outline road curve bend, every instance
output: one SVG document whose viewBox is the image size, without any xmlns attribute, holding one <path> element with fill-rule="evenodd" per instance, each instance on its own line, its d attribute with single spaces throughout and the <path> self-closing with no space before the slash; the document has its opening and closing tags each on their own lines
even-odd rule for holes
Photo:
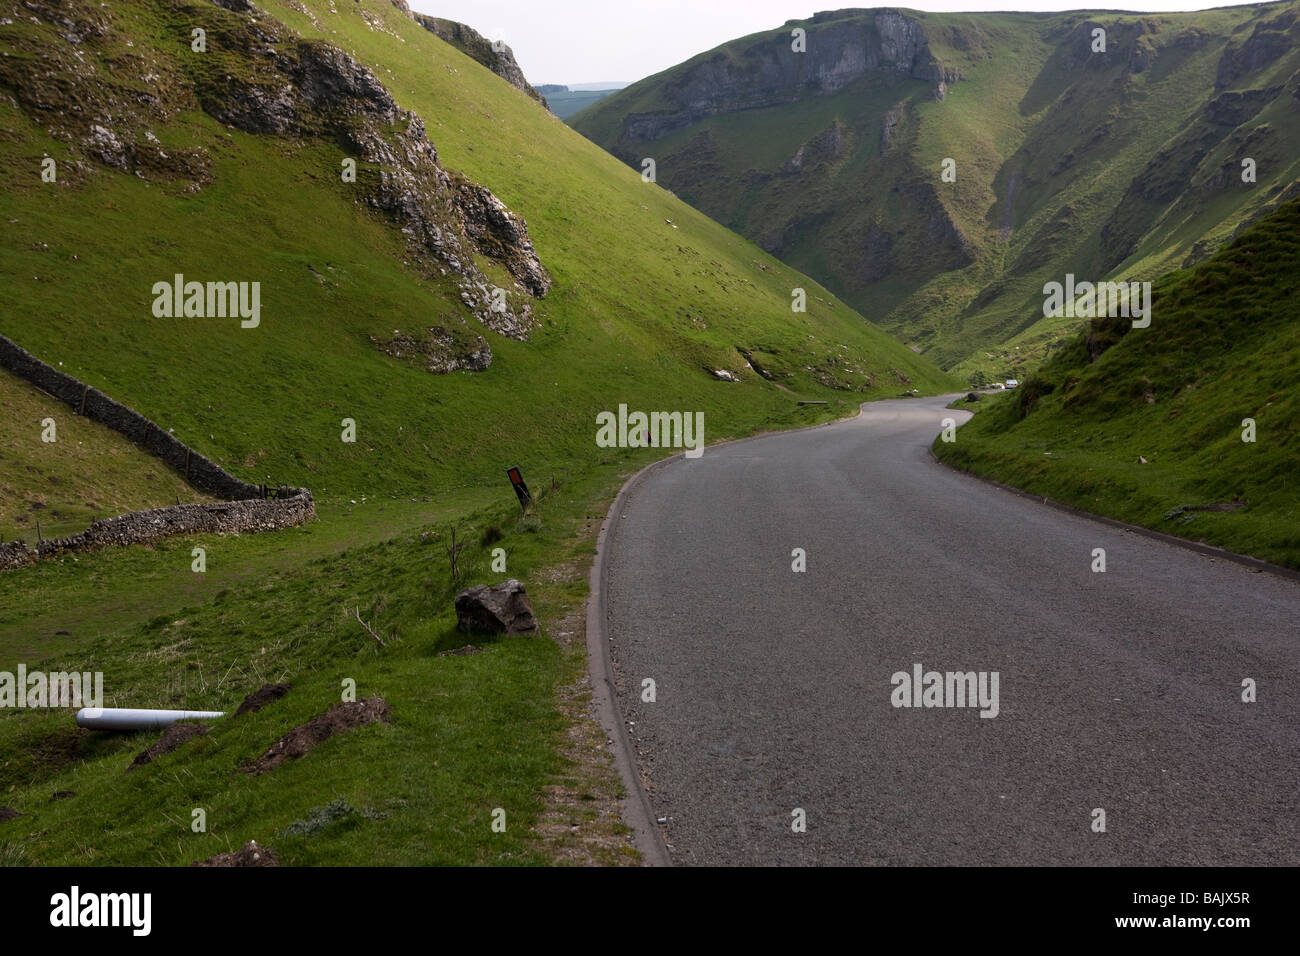
<svg viewBox="0 0 1300 956">
<path fill-rule="evenodd" d="M 1247 865 L 1300 863 L 1297 769 L 1300 758 L 1300 585 L 1014 495 L 936 463 L 927 450 L 945 417 L 966 418 L 933 398 L 867 403 L 857 419 L 712 447 L 696 460 L 678 457 L 641 477 L 612 512 L 605 555 L 605 626 L 619 692 L 618 706 L 672 860 L 680 864 L 889 864 Z M 1093 571 L 1098 548 L 1105 550 L 1105 572 Z"/>
</svg>

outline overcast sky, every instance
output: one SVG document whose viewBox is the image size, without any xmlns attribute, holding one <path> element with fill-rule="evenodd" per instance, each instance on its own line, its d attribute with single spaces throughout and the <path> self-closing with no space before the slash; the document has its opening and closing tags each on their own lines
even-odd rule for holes
<svg viewBox="0 0 1300 956">
<path fill-rule="evenodd" d="M 490 39 L 502 39 L 511 46 L 528 80 L 534 84 L 633 81 L 663 70 L 729 40 L 782 25 L 786 20 L 807 18 L 817 11 L 869 5 L 843 0 L 564 0 L 408 0 L 411 7 L 425 13 L 466 23 Z M 927 10 L 1008 10 L 1043 11 L 1107 8 L 1025 0 L 982 1 L 974 0 L 906 3 L 909 8 Z M 1145 0 L 1130 6 L 1118 3 L 1111 8 L 1147 11 L 1193 10 L 1234 5 L 1225 1 L 1199 3 L 1194 0 Z"/>
</svg>

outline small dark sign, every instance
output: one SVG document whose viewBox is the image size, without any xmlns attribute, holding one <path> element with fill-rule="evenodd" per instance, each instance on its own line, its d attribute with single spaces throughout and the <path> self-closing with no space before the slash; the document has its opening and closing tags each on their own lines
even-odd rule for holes
<svg viewBox="0 0 1300 956">
<path fill-rule="evenodd" d="M 525 483 L 518 467 L 509 468 L 507 472 L 522 508 L 526 509 L 531 502 L 531 496 Z"/>
</svg>

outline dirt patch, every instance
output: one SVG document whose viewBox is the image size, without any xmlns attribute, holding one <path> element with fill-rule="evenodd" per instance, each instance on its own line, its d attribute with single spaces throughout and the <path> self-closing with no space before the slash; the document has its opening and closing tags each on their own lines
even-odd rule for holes
<svg viewBox="0 0 1300 956">
<path fill-rule="evenodd" d="M 1205 505 L 1191 506 L 1190 510 L 1204 511 L 1209 512 L 1229 512 L 1238 510 L 1247 506 L 1247 501 L 1243 499 L 1232 499 L 1234 500 L 1223 502 L 1218 502 Z"/>
<path fill-rule="evenodd" d="M 287 760 L 301 757 L 335 734 L 360 727 L 373 722 L 391 723 L 391 707 L 381 698 L 376 697 L 335 705 L 326 712 L 295 728 L 270 747 L 263 755 L 244 767 L 244 771 L 251 774 L 260 774 L 274 769 Z"/>
<path fill-rule="evenodd" d="M 471 644 L 468 644 L 456 649 L 443 651 L 437 654 L 438 657 L 455 656 L 466 656 L 481 653 L 484 649 Z"/>
<path fill-rule="evenodd" d="M 1189 521 L 1193 518 L 1188 512 L 1231 512 L 1247 507 L 1248 503 L 1245 499 L 1236 498 L 1230 501 L 1212 503 L 1200 505 L 1181 505 L 1165 513 L 1165 519 L 1170 520 L 1181 517 L 1183 521 Z"/>
<path fill-rule="evenodd" d="M 557 864 L 584 866 L 635 866 L 640 862 L 632 833 L 622 819 L 621 802 L 624 788 L 595 711 L 585 652 L 586 617 L 584 599 L 573 597 L 562 601 L 562 611 L 548 623 L 547 633 L 571 658 L 572 676 L 557 689 L 558 704 L 567 725 L 557 743 L 563 767 L 544 786 L 544 808 L 533 828 L 546 854 Z M 563 585 L 579 582 L 590 573 L 590 564 L 580 557 L 544 569 L 539 575 L 548 583 Z M 603 518 L 592 514 L 578 534 L 575 543 L 595 545 Z"/>
<path fill-rule="evenodd" d="M 564 768 L 544 788 L 545 806 L 534 827 L 546 853 L 559 865 L 592 866 L 637 866 L 640 861 L 632 833 L 623 820 L 621 809 L 623 786 L 594 709 L 589 675 L 584 672 L 574 680 L 559 689 L 559 706 L 568 724 L 558 742 Z"/>
<path fill-rule="evenodd" d="M 279 866 L 279 858 L 273 849 L 259 845 L 254 841 L 250 841 L 237 851 L 215 855 L 203 861 L 197 861 L 190 864 L 191 867 L 268 867 Z"/>
<path fill-rule="evenodd" d="M 548 626 L 548 633 L 562 648 L 569 649 L 576 643 L 581 644 L 585 643 L 586 621 L 584 609 L 581 602 L 577 602 L 568 607 L 563 615 Z"/>
<path fill-rule="evenodd" d="M 5 822 L 22 816 L 24 815 L 12 808 L 0 806 L 0 823 Z"/>
<path fill-rule="evenodd" d="M 17 746 L 25 751 L 30 761 L 11 761 L 13 766 L 0 766 L 0 792 L 8 792 L 12 785 L 24 786 L 48 780 L 64 769 L 102 752 L 91 739 L 92 731 L 82 728 L 67 728 L 48 733 L 23 733 L 16 742 Z"/>
<path fill-rule="evenodd" d="M 253 713 L 265 706 L 283 697 L 289 690 L 289 684 L 266 684 L 247 696 L 236 711 L 234 716 L 238 717 L 248 713 Z"/>
<path fill-rule="evenodd" d="M 193 737 L 208 733 L 208 727 L 195 723 L 180 722 L 169 725 L 164 731 L 161 738 L 152 746 L 138 754 L 128 768 L 127 772 L 151 762 L 159 757 L 172 752 Z"/>
</svg>

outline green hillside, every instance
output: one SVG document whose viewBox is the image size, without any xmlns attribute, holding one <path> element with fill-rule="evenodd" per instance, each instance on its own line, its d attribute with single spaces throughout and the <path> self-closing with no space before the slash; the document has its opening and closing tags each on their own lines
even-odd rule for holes
<svg viewBox="0 0 1300 956">
<path fill-rule="evenodd" d="M 637 175 L 386 0 L 266 3 L 273 20 L 238 0 L 128 0 L 1 3 L 0 158 L 12 172 L 0 196 L 6 307 L 0 330 L 28 350 L 139 411 L 242 479 L 311 488 L 319 520 L 283 533 L 180 539 L 47 561 L 5 573 L 0 591 L 0 657 L 35 668 L 104 671 L 106 705 L 230 710 L 263 682 L 290 682 L 290 695 L 254 716 L 222 720 L 176 753 L 124 776 L 129 759 L 158 735 L 101 736 L 75 729 L 70 711 L 7 712 L 0 721 L 0 803 L 24 814 L 0 824 L 0 862 L 183 864 L 257 840 L 277 847 L 285 864 L 617 862 L 628 858 L 625 839 L 602 811 L 617 798 L 618 780 L 599 746 L 572 750 L 583 709 L 582 601 L 599 518 L 627 473 L 664 452 L 596 447 L 595 414 L 618 408 L 703 411 L 707 440 L 850 415 L 862 399 L 949 388 L 953 381 L 816 284 Z M 521 218 L 551 285 L 544 297 L 529 294 L 505 265 L 523 246 L 485 243 L 453 264 L 415 247 L 391 201 L 395 166 L 365 160 L 364 148 L 422 170 L 417 199 L 436 211 L 443 240 L 459 229 L 451 198 L 484 185 Z M 526 582 L 546 635 L 484 641 L 482 654 L 439 657 L 471 639 L 456 631 L 452 597 L 462 586 L 512 577 Z M 336 736 L 312 754 L 263 777 L 239 772 L 284 731 L 337 703 L 344 680 L 391 703 L 394 723 Z M 153 286 L 178 274 L 197 281 L 260 282 L 260 320 L 155 316 Z M 423 121 L 445 174 L 416 156 L 416 119 L 382 107 L 383 95 L 318 41 L 350 53 Z M 471 304 L 501 287 L 524 329 L 498 334 Z M 486 370 L 430 373 L 431 360 L 483 343 L 492 355 Z M 284 829 L 341 799 L 356 811 L 309 837 Z M 537 499 L 522 517 L 503 471 L 519 464 Z M 793 288 L 807 290 L 807 313 L 791 312 Z M 191 570 L 194 546 L 207 548 L 207 572 Z M 495 807 L 508 812 L 507 833 L 490 830 Z M 355 184 L 339 175 L 343 159 L 358 158 Z M 192 809 L 207 810 L 207 832 L 190 829 Z M 507 573 L 488 567 L 495 547 L 507 552 Z M 341 441 L 343 418 L 356 421 L 356 443 Z M 56 161 L 56 181 L 42 181 L 43 159 Z M 207 52 L 192 49 L 193 30 L 205 30 Z"/>
<path fill-rule="evenodd" d="M 654 157 L 659 181 L 680 196 L 820 280 L 878 325 L 895 332 L 946 368 L 1004 378 L 1031 368 L 1078 327 L 1073 321 L 1043 318 L 1043 285 L 1071 273 L 1095 281 L 1111 277 L 1149 280 L 1206 257 L 1263 205 L 1294 193 L 1300 172 L 1300 5 L 1291 1 L 1179 14 L 1097 12 L 957 14 L 896 10 L 839 10 L 733 41 L 616 93 L 572 118 L 573 126 L 633 166 Z M 806 52 L 791 51 L 794 28 L 806 30 Z M 1242 182 L 1242 160 L 1254 160 L 1255 182 Z M 1093 52 L 1096 29 L 1105 30 L 1106 51 Z M 944 160 L 953 159 L 953 182 L 943 179 Z"/>
<path fill-rule="evenodd" d="M 5 233 L 4 280 L 12 301 L 4 332 L 38 356 L 58 355 L 64 369 L 165 425 L 240 477 L 305 485 L 327 500 L 428 489 L 434 484 L 498 483 L 507 461 L 523 455 L 561 464 L 592 458 L 595 413 L 616 406 L 704 409 L 714 435 L 751 427 L 790 407 L 791 396 L 744 369 L 738 347 L 767 357 L 783 385 L 821 393 L 821 378 L 856 388 L 873 375 L 886 395 L 910 382 L 934 390 L 943 377 L 891 338 L 867 327 L 823 290 L 620 166 L 525 98 L 382 2 L 346 6 L 318 31 L 289 5 L 268 7 L 305 35 L 329 36 L 378 70 L 398 102 L 422 115 L 444 164 L 486 185 L 524 218 L 556 288 L 533 306 L 540 325 L 527 343 L 484 331 L 496 359 L 485 374 L 429 375 L 420 364 L 394 361 L 371 342 L 419 332 L 447 312 L 465 313 L 455 292 L 405 266 L 403 236 L 353 201 L 337 172 L 342 154 L 334 143 L 253 136 L 227 128 L 185 100 L 204 60 L 173 48 L 199 14 L 215 24 L 238 16 L 207 5 L 158 2 L 116 6 L 103 57 L 144 58 L 124 47 L 132 35 L 151 40 L 181 108 L 153 133 L 168 147 L 200 151 L 211 182 L 190 193 L 186 184 L 123 174 L 74 156 L 21 110 L 4 104 L 4 161 L 32 172 L 5 190 L 0 211 L 16 225 Z M 261 280 L 263 320 L 256 330 L 231 321 L 157 319 L 150 311 L 152 285 L 179 272 L 202 278 Z M 48 25 L 17 23 L 2 29 L 13 48 L 63 43 Z M 47 185 L 37 175 L 45 153 L 80 167 Z M 707 368 L 735 370 L 743 380 L 739 389 L 713 381 Z M 343 416 L 357 420 L 359 441 L 351 446 L 338 441 Z M 791 289 L 808 286 L 808 314 L 791 314 Z M 363 11 L 405 38 L 368 28 Z"/>
<path fill-rule="evenodd" d="M 1300 569 L 1300 438 L 1294 426 L 1300 408 L 1300 248 L 1300 200 L 1291 200 L 1204 263 L 1170 274 L 1156 286 L 1150 328 L 1132 328 L 1128 320 L 1099 320 L 1060 350 L 1020 389 L 976 406 L 976 417 L 957 431 L 955 443 L 935 442 L 935 452 L 949 463 L 1088 510 Z"/>
</svg>

